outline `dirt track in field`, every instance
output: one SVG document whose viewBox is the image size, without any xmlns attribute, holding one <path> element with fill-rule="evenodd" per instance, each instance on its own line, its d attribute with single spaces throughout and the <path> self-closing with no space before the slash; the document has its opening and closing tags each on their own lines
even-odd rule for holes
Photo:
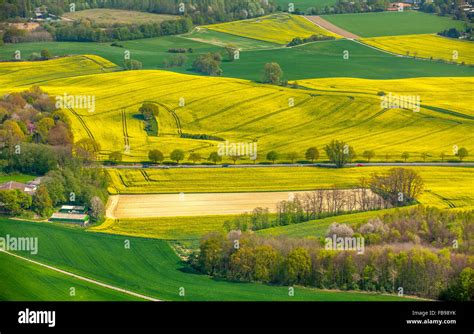
<svg viewBox="0 0 474 334">
<path fill-rule="evenodd" d="M 240 193 L 212 193 L 190 194 L 154 194 L 132 195 L 118 195 L 110 196 L 107 209 L 107 217 L 112 218 L 136 218 L 159 217 L 192 216 L 217 215 L 238 214 L 251 211 L 257 207 L 269 208 L 270 212 L 275 212 L 276 204 L 281 201 L 292 199 L 295 195 L 307 193 L 303 191 L 297 192 L 274 192 Z M 345 190 L 349 192 L 352 190 Z"/>
<path fill-rule="evenodd" d="M 357 39 L 361 37 L 357 35 L 343 29 L 318 16 L 306 16 L 304 17 L 313 23 L 329 31 L 337 34 L 346 38 L 353 39 Z"/>
</svg>

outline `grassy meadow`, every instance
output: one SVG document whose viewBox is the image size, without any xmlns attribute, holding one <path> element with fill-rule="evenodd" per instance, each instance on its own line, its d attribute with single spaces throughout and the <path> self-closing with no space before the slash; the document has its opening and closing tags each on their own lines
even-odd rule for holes
<svg viewBox="0 0 474 334">
<path fill-rule="evenodd" d="M 20 255 L 90 278 L 163 300 L 210 301 L 303 301 L 370 301 L 409 300 L 409 298 L 366 293 L 330 291 L 296 287 L 294 297 L 288 297 L 288 288 L 283 286 L 272 286 L 255 283 L 237 283 L 214 279 L 208 276 L 194 273 L 181 261 L 167 242 L 163 240 L 139 238 L 87 232 L 83 230 L 60 227 L 42 223 L 34 223 L 1 219 L 0 234 L 38 236 L 39 253 L 34 256 L 20 252 Z M 22 285 L 23 296 L 17 298 L 34 298 L 35 289 Z M 179 296 L 179 290 L 182 286 L 185 290 L 185 297 Z M 127 239 L 130 243 L 130 248 L 124 247 Z"/>
<path fill-rule="evenodd" d="M 315 34 L 326 36 L 330 36 L 338 38 L 339 36 L 315 25 L 303 17 L 284 13 L 278 13 L 266 16 L 240 21 L 235 21 L 204 26 L 205 28 L 220 32 L 256 39 L 279 44 L 287 44 L 295 37 L 305 38 Z"/>
<path fill-rule="evenodd" d="M 197 240 L 206 233 L 218 231 L 224 231 L 223 225 L 225 221 L 234 218 L 234 215 L 213 215 L 211 216 L 181 217 L 167 217 L 123 219 L 108 219 L 99 226 L 91 227 L 89 231 L 94 231 L 115 234 L 149 238 L 154 238 L 168 240 Z"/>
<path fill-rule="evenodd" d="M 360 39 L 363 43 L 391 52 L 409 56 L 429 59 L 434 60 L 441 60 L 458 63 L 462 63 L 474 65 L 474 42 L 454 39 L 428 34 L 424 35 L 412 35 L 396 36 L 369 38 Z"/>
<path fill-rule="evenodd" d="M 123 66 L 124 54 L 125 50 L 130 51 L 131 58 L 140 61 L 145 69 L 165 69 L 173 72 L 197 75 L 192 69 L 192 62 L 201 54 L 211 52 L 224 52 L 224 45 L 233 44 L 242 49 L 239 60 L 230 63 L 225 56 L 221 65 L 223 76 L 258 81 L 262 80 L 264 65 L 269 62 L 278 62 L 283 70 L 283 77 L 287 80 L 296 80 L 333 77 L 348 77 L 374 79 L 388 79 L 426 77 L 474 76 L 474 68 L 437 62 L 430 62 L 418 59 L 397 57 L 348 40 L 321 41 L 289 48 L 275 44 L 201 28 L 188 34 L 119 42 L 124 47 L 115 47 L 108 43 L 70 42 L 52 42 L 9 44 L 0 47 L 0 59 L 7 60 L 12 59 L 12 54 L 17 50 L 21 51 L 22 59 L 28 59 L 31 53 L 47 48 L 55 56 L 88 54 L 100 56 L 119 66 Z M 171 48 L 193 48 L 193 53 L 186 53 L 187 60 L 182 67 L 165 68 L 163 62 L 174 55 L 167 51 Z M 344 51 L 349 51 L 349 59 L 343 59 Z M 293 60 L 298 58 L 298 66 Z M 71 69 L 77 65 L 71 65 Z"/>
<path fill-rule="evenodd" d="M 179 36 L 190 40 L 214 45 L 220 47 L 224 47 L 228 45 L 232 45 L 244 51 L 250 50 L 267 49 L 272 49 L 279 48 L 283 47 L 279 44 L 267 42 L 250 38 L 224 33 L 201 27 L 196 27 L 193 31 Z"/>
<path fill-rule="evenodd" d="M 465 24 L 461 21 L 452 19 L 448 17 L 438 16 L 421 12 L 409 11 L 407 10 L 403 12 L 380 12 L 362 13 L 322 15 L 324 19 L 346 30 L 362 37 L 392 36 L 397 35 L 426 34 L 437 33 L 450 28 L 457 28 L 462 31 Z"/>
<path fill-rule="evenodd" d="M 394 56 L 371 48 L 353 41 L 345 40 L 336 40 L 334 41 L 321 41 L 290 48 L 284 48 L 276 50 L 258 50 L 241 52 L 239 61 L 222 62 L 223 76 L 247 79 L 257 81 L 262 81 L 264 65 L 269 62 L 277 62 L 283 70 L 283 77 L 288 80 L 301 80 L 307 78 L 336 78 L 340 77 L 351 78 L 382 79 L 394 79 L 424 77 L 455 77 L 474 76 L 474 68 L 443 63 Z M 343 57 L 344 51 L 348 52 L 348 60 Z M 298 59 L 297 64 L 294 59 Z"/>
<path fill-rule="evenodd" d="M 12 59 L 12 55 L 16 50 L 20 50 L 22 55 L 22 59 L 26 59 L 34 52 L 39 52 L 46 47 L 54 56 L 92 54 L 98 55 L 120 66 L 123 66 L 125 49 L 130 51 L 131 58 L 140 61 L 145 69 L 154 69 L 163 68 L 163 61 L 173 55 L 167 51 L 171 48 L 192 48 L 194 52 L 186 54 L 188 61 L 185 67 L 181 68 L 170 68 L 169 70 L 184 72 L 190 68 L 193 61 L 199 54 L 221 50 L 222 48 L 211 44 L 195 41 L 178 36 L 165 36 L 153 38 L 118 42 L 124 47 L 111 46 L 112 43 L 78 42 L 36 42 L 16 44 L 10 44 L 0 47 L 0 59 L 7 60 Z"/>
<path fill-rule="evenodd" d="M 224 224 L 226 220 L 231 220 L 237 216 L 232 215 L 215 215 L 211 216 L 181 217 L 162 217 L 139 219 L 108 219 L 99 226 L 90 227 L 89 231 L 106 233 L 129 236 L 160 239 L 173 241 L 177 241 L 181 243 L 191 243 L 191 248 L 197 247 L 200 238 L 208 233 L 215 232 L 225 232 Z M 301 223 L 264 229 L 257 231 L 258 234 L 267 235 L 284 235 L 296 238 L 307 238 L 324 236 L 329 226 L 333 223 L 342 223 L 350 225 L 364 222 L 390 212 L 397 209 L 380 210 L 352 213 L 313 220 Z"/>
<path fill-rule="evenodd" d="M 0 273 L 0 300 L 5 301 L 113 301 L 135 301 L 141 299 L 74 278 L 9 255 L 0 252 L 0 262 L 2 266 Z M 75 290 L 75 295 L 71 297 L 70 290 L 72 286 Z"/>
<path fill-rule="evenodd" d="M 24 183 L 28 182 L 33 180 L 36 176 L 25 174 L 16 173 L 14 174 L 0 174 L 0 184 L 11 181 L 19 182 Z"/>
<path fill-rule="evenodd" d="M 261 230 L 257 232 L 259 234 L 277 236 L 284 235 L 293 238 L 316 238 L 325 236 L 330 225 L 334 223 L 353 225 L 360 223 L 363 223 L 371 219 L 382 216 L 387 213 L 389 213 L 398 209 L 384 209 L 386 210 L 381 210 L 362 212 L 336 216 L 313 220 L 306 222 L 284 226 L 280 226 Z"/>
</svg>

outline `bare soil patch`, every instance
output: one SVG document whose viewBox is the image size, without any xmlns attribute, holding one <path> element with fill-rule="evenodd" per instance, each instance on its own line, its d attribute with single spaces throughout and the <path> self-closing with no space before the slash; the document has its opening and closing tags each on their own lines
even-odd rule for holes
<svg viewBox="0 0 474 334">
<path fill-rule="evenodd" d="M 131 195 L 120 195 L 110 196 L 107 209 L 107 217 L 112 218 L 136 218 L 192 216 L 219 215 L 240 214 L 246 212 L 251 212 L 254 208 L 259 207 L 268 208 L 270 212 L 275 212 L 277 203 L 286 200 L 291 200 L 297 195 L 308 193 L 307 191 L 299 191 L 297 192 L 262 192 L 240 193 L 211 193 L 189 194 L 153 194 Z M 348 194 L 356 190 L 340 190 Z"/>
<path fill-rule="evenodd" d="M 343 29 L 318 16 L 305 16 L 305 18 L 317 25 L 327 30 L 349 39 L 357 39 L 361 37 L 357 35 Z"/>
</svg>

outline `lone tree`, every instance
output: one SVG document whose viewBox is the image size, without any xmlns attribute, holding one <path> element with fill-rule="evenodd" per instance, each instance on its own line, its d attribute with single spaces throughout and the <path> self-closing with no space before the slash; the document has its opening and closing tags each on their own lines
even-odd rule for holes
<svg viewBox="0 0 474 334">
<path fill-rule="evenodd" d="M 404 160 L 406 162 L 407 160 L 407 158 L 408 160 L 410 156 L 408 152 L 403 152 L 401 156 Z"/>
<path fill-rule="evenodd" d="M 138 70 L 142 69 L 143 65 L 140 61 L 128 59 L 124 61 L 124 68 L 127 70 Z"/>
<path fill-rule="evenodd" d="M 184 150 L 176 149 L 172 151 L 170 155 L 171 160 L 176 161 L 177 164 L 179 164 L 179 161 L 183 160 L 185 156 Z"/>
<path fill-rule="evenodd" d="M 279 158 L 279 154 L 275 151 L 271 151 L 267 153 L 266 158 L 267 160 L 272 161 L 273 165 L 278 158 Z"/>
<path fill-rule="evenodd" d="M 288 159 L 290 159 L 291 163 L 295 163 L 294 162 L 298 157 L 298 156 L 297 152 L 292 152 L 288 153 Z"/>
<path fill-rule="evenodd" d="M 152 103 L 146 102 L 142 104 L 142 105 L 139 109 L 139 111 L 142 115 L 145 120 L 149 120 L 156 116 L 158 116 L 159 112 L 159 108 L 156 104 Z"/>
<path fill-rule="evenodd" d="M 214 162 L 212 163 L 216 164 L 221 161 L 222 161 L 222 157 L 217 153 L 219 152 L 212 152 L 209 157 L 208 160 Z"/>
<path fill-rule="evenodd" d="M 109 160 L 113 163 L 115 164 L 122 161 L 123 157 L 121 152 L 117 151 L 116 151 L 109 154 Z"/>
<path fill-rule="evenodd" d="M 93 221 L 96 222 L 102 222 L 105 216 L 105 209 L 104 205 L 102 201 L 98 196 L 95 196 L 91 198 L 90 203 L 90 215 Z"/>
<path fill-rule="evenodd" d="M 446 156 L 445 152 L 441 152 L 440 155 L 441 160 L 444 161 L 444 160 Z"/>
<path fill-rule="evenodd" d="M 164 156 L 162 152 L 160 150 L 154 149 L 152 150 L 150 150 L 148 156 L 150 161 L 151 161 L 154 163 L 160 163 L 164 160 Z"/>
<path fill-rule="evenodd" d="M 325 146 L 325 151 L 331 162 L 335 164 L 337 168 L 342 168 L 345 164 L 349 163 L 354 159 L 356 155 L 354 149 L 343 141 L 333 140 L 331 143 Z"/>
<path fill-rule="evenodd" d="M 230 157 L 229 158 L 233 161 L 234 166 L 236 164 L 236 160 L 237 162 L 240 158 L 241 160 L 241 156 L 237 154 L 232 154 L 228 156 Z"/>
<path fill-rule="evenodd" d="M 375 156 L 375 152 L 372 150 L 367 150 L 363 152 L 362 156 L 367 159 L 367 162 L 371 162 L 369 161 Z"/>
<path fill-rule="evenodd" d="M 278 63 L 273 62 L 271 63 L 267 63 L 264 65 L 263 82 L 277 85 L 280 84 L 281 79 L 283 75 L 283 71 Z"/>
<path fill-rule="evenodd" d="M 427 158 L 431 156 L 432 155 L 428 152 L 423 152 L 421 155 L 422 158 L 424 162 L 425 162 Z"/>
<path fill-rule="evenodd" d="M 374 174 L 370 178 L 369 183 L 371 190 L 390 202 L 394 206 L 399 206 L 409 204 L 415 201 L 418 196 L 423 192 L 424 183 L 417 171 L 411 169 L 401 168 L 394 168 L 389 170 L 387 174 L 382 175 Z"/>
<path fill-rule="evenodd" d="M 51 58 L 52 56 L 49 50 L 48 49 L 44 49 L 42 50 L 41 50 L 40 54 L 42 59 L 46 60 Z"/>
<path fill-rule="evenodd" d="M 235 60 L 236 60 L 236 54 L 238 51 L 238 47 L 233 44 L 228 44 L 227 46 L 226 44 L 225 50 L 227 54 L 228 58 L 228 60 L 232 62 Z"/>
<path fill-rule="evenodd" d="M 45 185 L 40 185 L 33 198 L 32 203 L 32 209 L 42 217 L 46 217 L 50 216 L 53 212 L 53 204 L 48 192 L 48 191 Z"/>
<path fill-rule="evenodd" d="M 190 154 L 189 159 L 191 161 L 195 164 L 196 162 L 201 160 L 202 158 L 200 154 L 198 153 L 194 153 L 194 152 Z"/>
<path fill-rule="evenodd" d="M 75 144 L 74 149 L 75 155 L 81 159 L 85 162 L 89 162 L 96 159 L 97 155 L 97 153 L 101 150 L 100 145 L 99 143 L 94 140 L 90 138 L 85 138 L 81 139 Z"/>
<path fill-rule="evenodd" d="M 194 71 L 202 73 L 213 76 L 220 76 L 223 72 L 220 66 L 222 59 L 221 53 L 215 52 L 217 53 L 211 53 L 203 54 L 197 57 L 194 61 L 192 65 Z"/>
<path fill-rule="evenodd" d="M 456 154 L 456 156 L 460 159 L 458 160 L 463 161 L 463 159 L 469 155 L 469 154 L 466 148 L 462 147 L 464 148 L 460 148 Z"/>
<path fill-rule="evenodd" d="M 305 154 L 305 158 L 308 160 L 312 160 L 310 161 L 313 162 L 319 158 L 319 152 L 317 148 L 315 147 L 312 147 L 308 148 Z"/>
</svg>

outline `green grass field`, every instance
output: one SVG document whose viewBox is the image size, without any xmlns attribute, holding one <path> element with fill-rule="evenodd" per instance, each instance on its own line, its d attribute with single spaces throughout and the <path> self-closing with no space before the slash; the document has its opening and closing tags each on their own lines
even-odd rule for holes
<svg viewBox="0 0 474 334">
<path fill-rule="evenodd" d="M 219 47 L 224 47 L 228 45 L 232 45 L 242 50 L 272 49 L 279 48 L 281 47 L 281 45 L 273 43 L 258 40 L 215 31 L 201 27 L 196 27 L 192 32 L 185 34 L 179 36 L 186 39 L 187 39 L 210 44 L 215 45 Z"/>
<path fill-rule="evenodd" d="M 0 300 L 3 301 L 125 301 L 142 300 L 125 294 L 74 278 L 23 260 L 0 252 L 0 262 L 2 269 L 0 272 Z M 71 288 L 74 288 L 74 295 L 71 297 Z"/>
<path fill-rule="evenodd" d="M 0 174 L 0 184 L 11 181 L 14 181 L 24 183 L 28 182 L 34 179 L 36 177 L 35 176 L 24 174 Z"/>
<path fill-rule="evenodd" d="M 130 51 L 131 58 L 138 60 L 143 63 L 143 67 L 147 69 L 155 69 L 163 67 L 163 61 L 173 55 L 167 51 L 171 48 L 193 48 L 194 52 L 186 54 L 188 61 L 186 65 L 182 68 L 172 68 L 173 71 L 185 71 L 190 68 L 192 62 L 199 54 L 223 49 L 214 45 L 195 41 L 176 36 L 166 36 L 154 38 L 126 41 L 120 41 L 119 43 L 124 48 L 111 46 L 110 43 L 78 42 L 50 42 L 32 43 L 10 44 L 0 47 L 0 59 L 7 60 L 11 59 L 15 50 L 20 50 L 22 55 L 23 59 L 27 59 L 32 52 L 39 52 L 46 47 L 54 56 L 86 54 L 95 54 L 107 59 L 121 67 L 123 64 L 125 50 Z"/>
<path fill-rule="evenodd" d="M 363 212 L 337 216 L 314 220 L 302 223 L 275 227 L 258 231 L 257 233 L 263 235 L 271 235 L 276 236 L 283 235 L 294 238 L 317 238 L 325 235 L 330 225 L 334 223 L 352 225 L 365 222 L 371 219 L 396 210 L 397 209 L 385 209 L 387 210 L 382 210 Z"/>
<path fill-rule="evenodd" d="M 296 287 L 294 297 L 288 297 L 288 288 L 252 283 L 237 283 L 219 280 L 191 272 L 172 250 L 166 241 L 155 239 L 146 239 L 87 232 L 82 230 L 69 229 L 41 223 L 33 223 L 0 219 L 0 235 L 26 235 L 38 238 L 39 251 L 37 255 L 21 254 L 22 256 L 33 257 L 37 261 L 110 284 L 164 300 L 190 300 L 222 301 L 231 300 L 242 301 L 263 300 L 300 301 L 304 300 L 335 301 L 373 301 L 408 300 L 408 298 L 351 292 L 335 292 Z M 185 290 L 185 297 L 179 296 L 179 290 L 182 286 Z M 130 240 L 130 249 L 125 248 L 125 240 Z M 25 299 L 34 299 L 36 296 L 24 295 Z"/>
<path fill-rule="evenodd" d="M 173 55 L 167 52 L 169 48 L 193 48 L 194 52 L 186 54 L 187 61 L 183 67 L 166 68 L 167 71 L 197 75 L 192 70 L 192 63 L 199 54 L 210 52 L 222 52 L 224 44 L 232 43 L 242 48 L 239 61 L 229 62 L 225 58 L 221 65 L 223 76 L 259 81 L 262 79 L 264 65 L 269 62 L 278 62 L 283 70 L 285 79 L 292 80 L 333 77 L 349 77 L 375 79 L 385 79 L 446 76 L 474 76 L 474 68 L 421 60 L 396 57 L 347 40 L 317 42 L 297 47 L 274 49 L 274 44 L 208 30 L 179 36 L 172 36 L 120 42 L 125 48 L 111 47 L 109 43 L 54 42 L 9 44 L 0 48 L 0 59 L 9 60 L 15 50 L 20 50 L 24 59 L 46 47 L 54 55 L 83 54 L 93 54 L 98 55 L 120 66 L 123 65 L 124 50 L 129 50 L 132 58 L 140 61 L 145 69 L 163 69 L 163 61 Z M 349 53 L 349 59 L 343 59 L 343 53 L 346 49 Z M 298 66 L 295 65 L 294 59 L 298 59 Z M 187 38 L 198 38 L 193 40 Z"/>
<path fill-rule="evenodd" d="M 167 240 L 196 240 L 207 233 L 217 231 L 224 231 L 223 225 L 225 221 L 236 217 L 232 215 L 217 215 L 212 216 L 182 217 L 162 217 L 139 219 L 119 219 L 113 220 L 109 219 L 98 227 L 93 227 L 89 230 L 115 234 L 151 238 L 155 238 Z"/>
<path fill-rule="evenodd" d="M 160 23 L 166 20 L 172 20 L 178 17 L 174 15 L 157 14 L 135 11 L 116 9 L 94 8 L 96 9 L 91 9 L 65 13 L 62 17 L 71 20 L 89 19 L 100 25 L 127 24 L 159 23 Z"/>
<path fill-rule="evenodd" d="M 323 15 L 322 17 L 328 21 L 346 30 L 362 37 L 370 37 L 417 34 L 437 33 L 450 28 L 456 28 L 463 30 L 464 23 L 458 20 L 454 20 L 448 17 L 443 17 L 420 12 L 408 11 L 402 12 L 385 12 L 369 13 L 343 14 Z"/>
<path fill-rule="evenodd" d="M 326 189 L 336 186 L 340 188 L 349 188 L 358 186 L 361 177 L 367 177 L 376 172 L 381 174 L 393 167 L 362 167 L 338 169 L 307 167 L 288 167 L 286 168 L 246 168 L 190 169 L 146 170 L 148 181 L 139 170 L 109 170 L 115 189 L 109 189 L 113 192 L 118 191 L 124 193 L 169 193 L 232 192 L 267 191 L 286 191 Z M 409 167 L 419 172 L 425 183 L 425 192 L 419 200 L 423 204 L 444 207 L 474 207 L 474 181 L 473 177 L 474 169 L 467 167 Z"/>
<path fill-rule="evenodd" d="M 242 52 L 238 61 L 221 63 L 225 76 L 260 81 L 262 80 L 264 65 L 269 62 L 278 62 L 284 73 L 284 78 L 291 80 L 298 80 L 306 78 L 346 77 L 374 79 L 387 79 L 425 77 L 458 76 L 474 76 L 474 67 L 460 66 L 449 64 L 397 57 L 373 49 L 349 40 L 329 41 L 317 42 L 297 47 L 277 50 L 262 50 Z M 343 59 L 344 51 L 349 51 L 349 59 Z"/>
</svg>

